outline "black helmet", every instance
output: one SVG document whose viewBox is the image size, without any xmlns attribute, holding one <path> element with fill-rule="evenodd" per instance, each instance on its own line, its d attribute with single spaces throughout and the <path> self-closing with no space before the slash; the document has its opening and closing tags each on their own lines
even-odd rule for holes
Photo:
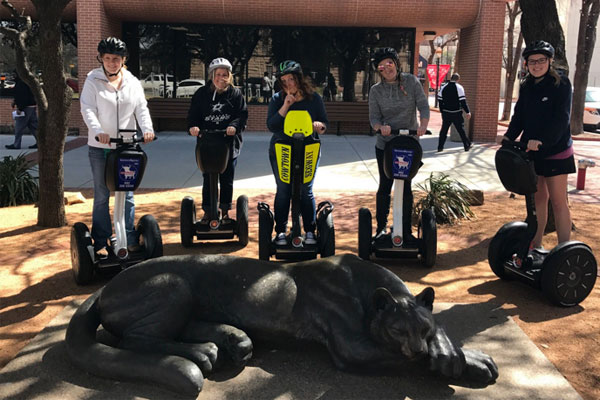
<svg viewBox="0 0 600 400">
<path fill-rule="evenodd" d="M 393 60 L 398 68 L 398 54 L 394 48 L 390 47 L 384 47 L 375 49 L 373 56 L 371 57 L 371 61 L 373 68 L 377 69 L 378 64 L 383 60 L 389 58 Z"/>
<path fill-rule="evenodd" d="M 302 75 L 302 69 L 300 64 L 292 60 L 286 60 L 279 64 L 277 73 L 277 77 L 280 77 L 287 74 L 293 73 L 298 75 Z"/>
<path fill-rule="evenodd" d="M 541 40 L 528 44 L 522 54 L 523 58 L 526 60 L 530 55 L 535 54 L 543 54 L 549 57 L 549 58 L 553 58 L 555 54 L 555 50 L 553 46 L 549 43 L 545 41 Z"/>
<path fill-rule="evenodd" d="M 114 37 L 108 37 L 108 38 L 101 40 L 98 45 L 97 50 L 101 55 L 106 54 L 113 54 L 121 56 L 126 57 L 128 53 L 126 45 L 123 41 Z"/>
</svg>

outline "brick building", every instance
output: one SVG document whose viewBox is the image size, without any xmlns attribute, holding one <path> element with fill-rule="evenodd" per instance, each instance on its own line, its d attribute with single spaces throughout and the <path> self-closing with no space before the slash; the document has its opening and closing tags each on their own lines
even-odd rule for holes
<svg viewBox="0 0 600 400">
<path fill-rule="evenodd" d="M 461 82 L 466 90 L 473 115 L 469 128 L 476 141 L 492 141 L 496 136 L 504 23 L 505 0 L 463 0 L 459 2 L 452 0 L 306 0 L 301 2 L 280 0 L 172 0 L 168 2 L 161 0 L 73 0 L 65 11 L 65 20 L 77 21 L 78 43 L 78 64 L 80 88 L 88 71 L 97 67 L 96 48 L 98 41 L 107 36 L 122 36 L 123 22 L 154 23 L 237 24 L 242 25 L 356 27 L 414 28 L 416 54 L 412 55 L 414 64 L 418 61 L 419 44 L 423 41 L 425 31 L 432 31 L 439 35 L 460 29 L 460 37 L 455 70 L 461 73 Z M 265 130 L 266 107 L 256 106 L 250 109 L 249 130 Z M 33 7 L 28 0 L 11 0 L 17 9 L 23 9 L 35 18 Z M 78 102 L 73 102 L 70 125 L 83 127 L 78 111 Z M 0 16 L 7 18 L 6 10 L 0 9 Z M 4 113 L 10 107 L 2 106 L 0 113 Z"/>
</svg>

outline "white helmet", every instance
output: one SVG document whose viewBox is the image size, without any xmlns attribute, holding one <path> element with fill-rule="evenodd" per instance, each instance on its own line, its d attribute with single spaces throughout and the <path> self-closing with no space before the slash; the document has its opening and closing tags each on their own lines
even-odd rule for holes
<svg viewBox="0 0 600 400">
<path fill-rule="evenodd" d="M 215 69 L 220 68 L 224 68 L 228 70 L 230 73 L 232 70 L 232 66 L 230 62 L 227 59 L 219 57 L 220 58 L 214 58 L 209 65 L 208 71 L 209 75 L 212 75 L 212 73 Z"/>
</svg>

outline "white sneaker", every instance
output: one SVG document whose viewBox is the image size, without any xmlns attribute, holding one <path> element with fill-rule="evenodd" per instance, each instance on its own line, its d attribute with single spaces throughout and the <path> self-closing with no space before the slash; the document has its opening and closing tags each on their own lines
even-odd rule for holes
<svg viewBox="0 0 600 400">
<path fill-rule="evenodd" d="M 275 239 L 275 244 L 278 245 L 286 245 L 287 243 L 286 234 L 283 232 L 279 232 L 281 233 L 278 233 Z"/>
<path fill-rule="evenodd" d="M 305 236 L 304 243 L 308 245 L 313 245 L 317 243 L 316 239 L 313 232 L 306 232 Z"/>
</svg>

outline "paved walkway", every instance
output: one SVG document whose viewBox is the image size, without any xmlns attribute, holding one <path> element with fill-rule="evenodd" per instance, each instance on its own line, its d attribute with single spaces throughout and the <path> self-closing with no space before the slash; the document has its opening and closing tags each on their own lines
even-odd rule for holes
<svg viewBox="0 0 600 400">
<path fill-rule="evenodd" d="M 441 119 L 440 113 L 433 111 L 429 127 L 434 135 L 422 137 L 421 142 L 424 151 L 423 166 L 415 178 L 415 184 L 423 183 L 433 172 L 443 172 L 470 188 L 485 191 L 504 191 L 497 176 L 494 165 L 494 154 L 498 146 L 490 143 L 477 144 L 468 152 L 463 152 L 462 143 L 448 141 L 442 154 L 436 152 Z M 342 135 L 322 134 L 322 156 L 314 187 L 316 192 L 323 189 L 336 190 L 355 190 L 376 191 L 378 183 L 378 175 L 374 149 L 375 138 L 367 135 Z M 198 187 L 202 185 L 202 176 L 196 165 L 194 151 L 194 139 L 182 132 L 159 132 L 159 140 L 144 146 L 149 162 L 140 188 L 155 188 L 170 189 Z M 245 132 L 243 149 L 236 170 L 235 188 L 274 188 L 275 184 L 268 160 L 267 153 L 270 134 L 266 132 Z M 585 190 L 581 191 L 576 190 L 577 174 L 569 175 L 569 189 L 573 200 L 596 202 L 600 201 L 600 141 L 584 140 L 575 140 L 574 145 L 577 160 L 584 158 L 594 160 L 599 167 L 587 169 L 586 175 Z M 92 188 L 92 179 L 87 156 L 87 147 L 83 138 L 68 137 L 64 162 L 64 185 L 69 189 Z M 29 156 L 35 158 L 35 151 L 26 148 L 34 142 L 31 136 L 24 137 L 22 150 L 6 150 L 3 145 L 12 143 L 12 135 L 0 135 L 0 158 L 9 155 L 15 156 L 20 153 L 33 153 Z M 506 127 L 498 124 L 498 135 L 504 134 Z"/>
</svg>

